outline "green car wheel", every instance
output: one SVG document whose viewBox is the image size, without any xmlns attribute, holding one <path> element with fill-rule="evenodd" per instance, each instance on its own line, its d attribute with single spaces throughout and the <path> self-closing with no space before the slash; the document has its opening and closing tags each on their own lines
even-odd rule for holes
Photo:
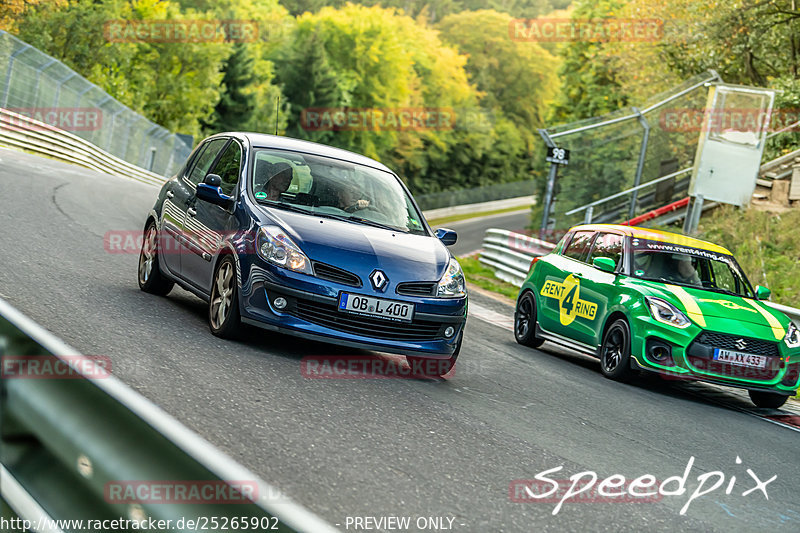
<svg viewBox="0 0 800 533">
<path fill-rule="evenodd" d="M 526 292 L 519 300 L 515 311 L 514 328 L 515 339 L 520 344 L 535 348 L 543 344 L 544 340 L 535 336 L 536 324 L 536 305 L 535 300 L 530 292 Z"/>
<path fill-rule="evenodd" d="M 618 381 L 628 381 L 632 376 L 632 371 L 630 367 L 630 357 L 631 351 L 630 330 L 627 323 L 624 319 L 617 319 L 606 331 L 601 349 L 600 361 L 601 365 L 601 370 L 604 376 L 610 379 Z"/>
</svg>

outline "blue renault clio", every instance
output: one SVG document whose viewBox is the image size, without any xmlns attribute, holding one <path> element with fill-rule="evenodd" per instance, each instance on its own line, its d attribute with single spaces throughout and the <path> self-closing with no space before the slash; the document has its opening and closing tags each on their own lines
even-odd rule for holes
<svg viewBox="0 0 800 533">
<path fill-rule="evenodd" d="M 163 186 L 146 221 L 138 271 L 139 286 L 143 291 L 164 296 L 177 284 L 208 302 L 208 323 L 213 334 L 225 338 L 235 337 L 241 323 L 335 344 L 407 355 L 412 366 L 438 359 L 435 374 L 445 374 L 452 368 L 459 354 L 467 312 L 467 296 L 462 268 L 445 246 L 456 243 L 457 233 L 447 229 L 431 230 L 403 182 L 383 164 L 354 153 L 306 141 L 254 133 L 225 133 L 206 138 L 193 152 L 182 169 Z"/>
</svg>

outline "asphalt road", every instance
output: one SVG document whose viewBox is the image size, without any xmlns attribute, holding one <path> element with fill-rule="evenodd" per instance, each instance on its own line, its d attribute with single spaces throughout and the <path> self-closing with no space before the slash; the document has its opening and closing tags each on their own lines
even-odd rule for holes
<svg viewBox="0 0 800 533">
<path fill-rule="evenodd" d="M 446 227 L 457 231 L 458 235 L 457 243 L 450 248 L 454 255 L 458 256 L 470 254 L 481 249 L 486 230 L 490 228 L 498 228 L 513 231 L 523 231 L 530 223 L 530 209 L 522 209 L 522 210 L 453 222 L 438 225 L 434 227 Z"/>
<path fill-rule="evenodd" d="M 517 345 L 507 327 L 512 309 L 504 303 L 473 293 L 463 350 L 454 375 L 448 380 L 396 379 L 314 380 L 301 376 L 302 356 L 353 353 L 337 347 L 252 329 L 242 342 L 225 342 L 210 335 L 202 301 L 177 288 L 165 299 L 139 292 L 136 282 L 137 255 L 106 252 L 102 237 L 112 230 L 139 231 L 157 190 L 152 187 L 0 148 L 0 296 L 85 354 L 111 356 L 115 375 L 247 467 L 344 531 L 349 517 L 410 516 L 414 525 L 418 517 L 450 517 L 454 531 L 764 531 L 800 531 L 799 451 L 800 434 L 731 408 L 745 403 L 738 395 L 720 394 L 702 386 L 678 386 L 655 378 L 629 386 L 602 379 L 596 360 L 551 349 L 531 350 Z M 649 473 L 660 480 L 683 475 L 691 458 L 695 458 L 684 493 L 648 503 L 568 503 L 554 516 L 555 503 L 512 503 L 509 483 L 561 466 L 554 479 L 592 470 L 602 479 L 619 473 L 629 480 Z M 715 471 L 726 477 L 718 489 L 691 502 L 685 515 L 679 514 L 698 486 L 698 475 Z M 748 468 L 762 481 L 778 476 L 766 486 L 768 501 L 759 490 L 743 496 L 754 484 Z M 361 351 L 364 356 L 395 358 Z M 724 492 L 735 475 L 732 491 Z"/>
</svg>

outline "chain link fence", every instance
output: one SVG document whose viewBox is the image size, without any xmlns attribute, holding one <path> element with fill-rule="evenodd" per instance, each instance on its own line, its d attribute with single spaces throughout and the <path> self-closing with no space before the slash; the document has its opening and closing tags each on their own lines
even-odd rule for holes
<svg viewBox="0 0 800 533">
<path fill-rule="evenodd" d="M 51 125 L 79 136 L 118 158 L 145 169 L 166 176 L 174 174 L 190 153 L 193 142 L 191 136 L 174 134 L 131 110 L 62 63 L 0 29 L 0 107 Z"/>
<path fill-rule="evenodd" d="M 569 164 L 559 166 L 551 204 L 546 233 L 558 237 L 558 232 L 580 222 L 620 222 L 686 197 L 700 133 L 696 124 L 686 122 L 696 119 L 697 111 L 705 108 L 708 92 L 707 84 L 722 81 L 715 72 L 711 71 L 692 78 L 667 92 L 652 97 L 639 108 L 628 108 L 606 115 L 543 130 L 543 136 L 556 146 L 570 150 Z M 533 222 L 537 227 L 542 220 L 541 216 Z"/>
</svg>

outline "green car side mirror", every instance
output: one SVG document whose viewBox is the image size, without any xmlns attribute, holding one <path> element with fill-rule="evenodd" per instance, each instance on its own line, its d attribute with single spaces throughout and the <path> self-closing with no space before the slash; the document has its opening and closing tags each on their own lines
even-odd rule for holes
<svg viewBox="0 0 800 533">
<path fill-rule="evenodd" d="M 614 260 L 610 258 L 606 257 L 595 257 L 592 262 L 593 266 L 598 269 L 606 272 L 613 273 L 616 268 L 616 264 Z"/>
<path fill-rule="evenodd" d="M 771 296 L 771 292 L 768 288 L 758 285 L 755 288 L 756 299 L 761 300 L 767 300 Z"/>
</svg>

